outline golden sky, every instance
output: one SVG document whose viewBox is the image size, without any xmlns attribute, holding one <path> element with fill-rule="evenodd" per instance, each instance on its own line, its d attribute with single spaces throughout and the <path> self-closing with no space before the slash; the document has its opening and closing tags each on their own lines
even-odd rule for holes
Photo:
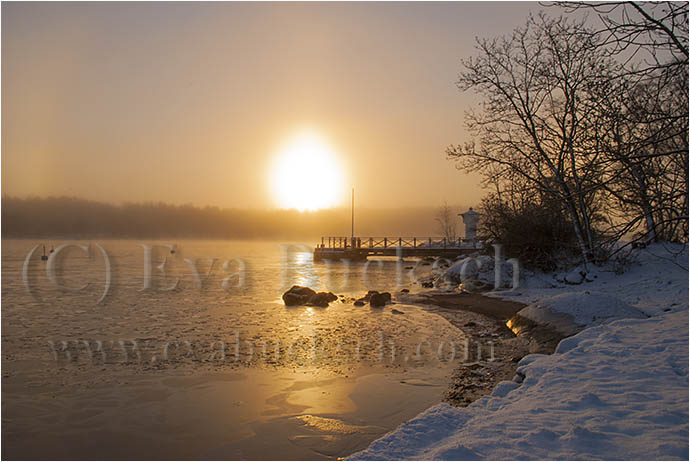
<svg viewBox="0 0 690 462">
<path fill-rule="evenodd" d="M 471 56 L 475 38 L 507 34 L 540 6 L 535 3 L 115 3 L 2 3 L 2 193 L 8 195 L 67 195 L 102 201 L 158 201 L 245 208 L 272 208 L 280 205 L 270 181 L 276 156 L 299 132 L 315 133 L 334 153 L 342 172 L 309 172 L 342 180 L 335 206 L 348 204 L 351 185 L 356 188 L 358 201 L 370 207 L 437 205 L 443 202 L 473 204 L 482 196 L 475 179 L 455 170 L 443 153 L 447 145 L 464 141 L 463 112 L 478 100 L 454 87 L 460 67 L 459 58 Z"/>
</svg>

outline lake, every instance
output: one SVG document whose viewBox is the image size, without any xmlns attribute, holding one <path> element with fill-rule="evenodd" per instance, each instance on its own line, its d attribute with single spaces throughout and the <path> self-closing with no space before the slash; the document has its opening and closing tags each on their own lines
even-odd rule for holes
<svg viewBox="0 0 690 462">
<path fill-rule="evenodd" d="M 2 325 L 3 459 L 331 459 L 348 456 L 440 400 L 460 354 L 453 354 L 467 337 L 442 318 L 419 307 L 397 303 L 383 308 L 355 307 L 351 300 L 371 290 L 417 289 L 414 278 L 430 270 L 412 261 L 381 260 L 349 265 L 342 262 L 314 263 L 307 247 L 270 242 L 95 240 L 85 241 L 45 240 L 2 240 Z M 284 306 L 280 295 L 295 283 L 343 296 L 326 308 Z M 53 245 L 59 252 L 48 261 L 40 260 L 45 243 L 47 255 Z"/>
</svg>

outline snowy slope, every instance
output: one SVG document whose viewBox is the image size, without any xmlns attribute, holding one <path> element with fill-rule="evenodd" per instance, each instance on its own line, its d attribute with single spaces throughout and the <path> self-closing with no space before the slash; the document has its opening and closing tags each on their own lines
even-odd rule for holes
<svg viewBox="0 0 690 462">
<path fill-rule="evenodd" d="M 532 320 L 540 324 L 547 325 L 559 331 L 565 335 L 572 335 L 580 331 L 585 326 L 595 325 L 622 318 L 646 318 L 650 316 L 618 298 L 605 293 L 583 290 L 571 292 L 566 292 L 543 298 L 531 304 L 519 311 L 518 315 Z"/>
<path fill-rule="evenodd" d="M 590 328 L 561 342 L 555 355 L 528 355 L 519 363 L 519 371 L 525 375 L 523 383 L 501 382 L 491 396 L 482 398 L 466 408 L 455 408 L 445 404 L 435 406 L 371 445 L 367 450 L 353 455 L 351 459 L 579 459 L 688 459 L 688 325 L 687 312 L 665 314 L 651 319 L 630 319 Z"/>
<path fill-rule="evenodd" d="M 530 355 L 520 360 L 518 373 L 513 382 L 501 382 L 491 394 L 463 409 L 443 404 L 431 408 L 350 458 L 355 459 L 668 459 L 688 459 L 688 270 L 688 249 L 656 245 L 640 252 L 635 262 L 622 274 L 615 274 L 611 268 L 590 269 L 587 276 L 591 281 L 579 285 L 561 284 L 551 275 L 532 275 L 516 290 L 493 294 L 533 304 L 520 313 L 546 323 L 568 316 L 583 331 L 562 341 L 554 355 Z"/>
</svg>

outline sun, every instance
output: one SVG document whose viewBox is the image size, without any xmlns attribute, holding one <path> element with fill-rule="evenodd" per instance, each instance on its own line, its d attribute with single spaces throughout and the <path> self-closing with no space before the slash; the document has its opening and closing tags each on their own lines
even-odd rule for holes
<svg viewBox="0 0 690 462">
<path fill-rule="evenodd" d="M 276 203 L 282 208 L 313 211 L 337 205 L 343 196 L 344 177 L 343 168 L 334 152 L 323 139 L 313 133 L 306 133 L 297 136 L 290 140 L 279 152 L 274 161 L 270 176 L 270 183 Z"/>
</svg>

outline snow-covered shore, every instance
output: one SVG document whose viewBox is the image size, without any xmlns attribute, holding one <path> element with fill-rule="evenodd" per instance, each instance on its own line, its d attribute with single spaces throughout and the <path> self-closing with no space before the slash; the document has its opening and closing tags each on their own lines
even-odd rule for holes
<svg viewBox="0 0 690 462">
<path fill-rule="evenodd" d="M 659 245 L 640 250 L 636 260 L 620 275 L 611 268 L 590 269 L 585 283 L 578 285 L 559 283 L 560 275 L 529 275 L 521 287 L 513 291 L 493 294 L 531 304 L 519 313 L 534 320 L 564 324 L 581 332 L 562 341 L 553 355 L 528 355 L 520 361 L 517 376 L 511 381 L 500 382 L 491 394 L 462 409 L 443 404 L 434 406 L 349 458 L 361 459 L 688 459 L 688 249 Z"/>
</svg>

